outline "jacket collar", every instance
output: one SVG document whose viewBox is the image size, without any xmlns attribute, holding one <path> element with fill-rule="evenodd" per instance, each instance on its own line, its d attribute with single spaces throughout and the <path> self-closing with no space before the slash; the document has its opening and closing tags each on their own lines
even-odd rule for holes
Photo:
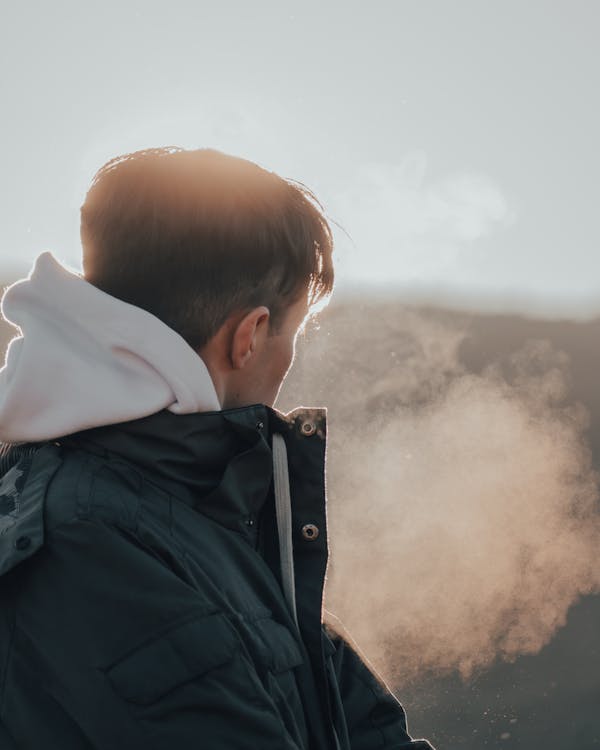
<svg viewBox="0 0 600 750">
<path fill-rule="evenodd" d="M 289 433 L 304 412 L 301 408 L 285 414 L 264 404 L 253 404 L 248 406 L 218 411 L 178 414 L 165 409 L 148 416 L 125 422 L 87 429 L 60 438 L 58 442 L 75 444 L 110 459 L 124 460 L 133 464 L 150 480 L 166 491 L 223 525 L 245 533 L 252 527 L 268 496 L 273 477 L 272 432 Z"/>
</svg>

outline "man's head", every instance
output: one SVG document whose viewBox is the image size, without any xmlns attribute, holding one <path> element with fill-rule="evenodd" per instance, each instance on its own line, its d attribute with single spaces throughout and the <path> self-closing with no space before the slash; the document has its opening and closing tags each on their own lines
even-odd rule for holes
<svg viewBox="0 0 600 750">
<path fill-rule="evenodd" d="M 223 409 L 260 402 L 272 406 L 293 359 L 296 335 L 308 318 L 328 301 L 334 284 L 332 232 L 315 195 L 300 182 L 282 178 L 251 162 L 210 149 L 187 150 L 169 147 L 138 151 L 113 158 L 96 173 L 81 209 L 81 232 L 84 278 L 105 292 L 147 310 L 178 332 L 208 365 Z"/>
</svg>

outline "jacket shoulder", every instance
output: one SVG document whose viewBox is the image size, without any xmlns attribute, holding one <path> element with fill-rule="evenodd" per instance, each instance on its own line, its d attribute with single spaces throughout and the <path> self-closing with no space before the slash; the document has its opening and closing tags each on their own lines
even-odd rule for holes
<svg viewBox="0 0 600 750">
<path fill-rule="evenodd" d="M 70 449 L 55 440 L 36 443 L 4 444 L 0 450 L 0 577 L 35 554 L 48 541 L 48 537 L 55 529 L 78 518 L 90 516 L 90 492 L 102 461 L 95 456 L 84 451 Z"/>
<path fill-rule="evenodd" d="M 115 457 L 107 457 L 83 448 L 61 444 L 63 455 L 63 466 L 56 476 L 48 493 L 46 513 L 46 528 L 50 533 L 63 524 L 78 519 L 102 522 L 130 530 L 137 530 L 141 498 L 151 494 L 151 490 L 138 468 L 130 463 Z"/>
<path fill-rule="evenodd" d="M 4 574 L 35 553 L 44 543 L 45 535 L 44 506 L 48 486 L 63 462 L 59 446 L 53 443 L 46 443 L 30 448 L 20 446 L 12 449 L 10 456 L 5 452 L 3 459 L 4 472 L 0 478 L 0 575 Z"/>
</svg>

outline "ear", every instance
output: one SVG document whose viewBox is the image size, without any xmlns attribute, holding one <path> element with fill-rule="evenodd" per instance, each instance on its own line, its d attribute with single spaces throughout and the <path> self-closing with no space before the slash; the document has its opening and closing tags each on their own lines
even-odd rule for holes
<svg viewBox="0 0 600 750">
<path fill-rule="evenodd" d="M 234 329 L 231 341 L 231 345 L 230 356 L 232 364 L 235 369 L 241 369 L 249 362 L 257 348 L 262 342 L 267 334 L 270 312 L 268 308 L 264 306 L 260 306 L 255 308 L 242 317 Z"/>
</svg>

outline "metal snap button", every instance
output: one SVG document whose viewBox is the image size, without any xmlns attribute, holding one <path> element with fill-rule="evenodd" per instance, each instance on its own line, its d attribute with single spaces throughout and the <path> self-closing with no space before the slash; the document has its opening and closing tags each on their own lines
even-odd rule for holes
<svg viewBox="0 0 600 750">
<path fill-rule="evenodd" d="M 15 548 L 19 550 L 23 550 L 29 547 L 31 543 L 31 540 L 29 536 L 20 536 L 15 540 L 14 544 Z"/>
<path fill-rule="evenodd" d="M 317 538 L 319 534 L 319 529 L 316 525 L 308 523 L 303 526 L 301 531 L 303 536 L 305 540 L 311 541 Z"/>
<path fill-rule="evenodd" d="M 256 424 L 256 428 L 260 430 L 261 429 L 263 429 L 264 425 L 262 421 L 258 421 Z"/>
<path fill-rule="evenodd" d="M 301 424 L 301 430 L 303 434 L 308 436 L 314 434 L 316 431 L 316 426 L 313 422 L 308 421 Z"/>
</svg>

